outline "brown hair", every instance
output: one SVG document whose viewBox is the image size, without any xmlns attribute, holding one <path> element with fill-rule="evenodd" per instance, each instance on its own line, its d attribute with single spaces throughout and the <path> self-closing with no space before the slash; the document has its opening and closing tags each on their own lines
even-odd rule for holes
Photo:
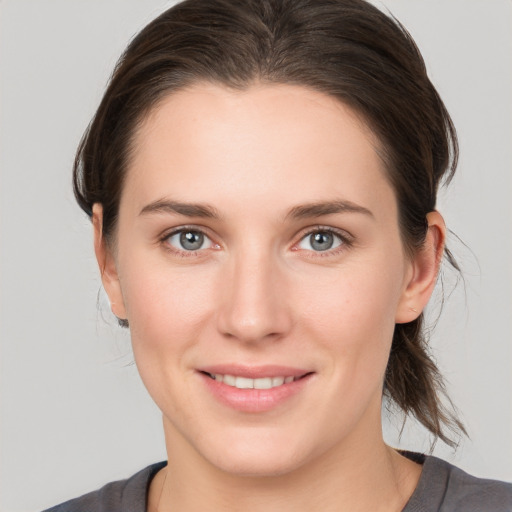
<svg viewBox="0 0 512 512">
<path fill-rule="evenodd" d="M 410 254 L 423 245 L 427 228 L 426 215 L 435 208 L 437 191 L 442 178 L 450 180 L 456 167 L 458 150 L 455 130 L 446 108 L 428 77 L 422 57 L 411 36 L 398 22 L 363 0 L 185 0 L 160 15 L 135 37 L 119 60 L 102 101 L 79 146 L 74 167 L 74 188 L 78 204 L 91 217 L 93 203 L 103 204 L 103 231 L 107 240 L 113 237 L 126 167 L 130 157 L 131 141 L 137 127 L 159 100 L 170 93 L 198 81 L 208 81 L 243 90 L 255 82 L 303 85 L 337 98 L 360 114 L 380 140 L 389 179 L 396 193 L 402 239 Z M 412 414 L 437 438 L 453 445 L 445 430 L 465 430 L 454 414 L 442 404 L 446 394 L 440 373 L 429 355 L 421 316 L 413 322 L 396 325 L 383 391 L 408 415 Z"/>
</svg>

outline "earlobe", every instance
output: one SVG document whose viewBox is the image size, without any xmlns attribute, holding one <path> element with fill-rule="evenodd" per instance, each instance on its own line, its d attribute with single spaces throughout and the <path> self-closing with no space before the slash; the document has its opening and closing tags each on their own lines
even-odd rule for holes
<svg viewBox="0 0 512 512">
<path fill-rule="evenodd" d="M 126 320 L 126 312 L 120 282 L 116 262 L 112 251 L 103 235 L 103 209 L 101 204 L 95 203 L 93 206 L 92 221 L 94 233 L 94 249 L 100 272 L 103 286 L 109 298 L 112 312 L 118 319 Z"/>
<path fill-rule="evenodd" d="M 433 292 L 436 282 L 443 256 L 446 234 L 446 228 L 444 220 L 440 213 L 434 210 L 427 215 L 428 229 L 423 247 L 417 251 L 411 262 L 411 271 L 400 301 L 397 310 L 395 323 L 407 323 L 416 319 L 421 313 L 427 304 Z"/>
</svg>

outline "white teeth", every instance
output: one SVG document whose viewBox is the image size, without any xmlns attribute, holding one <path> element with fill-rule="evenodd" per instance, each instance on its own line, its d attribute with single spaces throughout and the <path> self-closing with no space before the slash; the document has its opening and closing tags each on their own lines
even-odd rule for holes
<svg viewBox="0 0 512 512">
<path fill-rule="evenodd" d="M 246 378 L 238 376 L 237 375 L 235 382 L 235 387 L 241 389 L 250 389 L 254 388 L 254 379 Z"/>
<path fill-rule="evenodd" d="M 269 389 L 273 387 L 273 379 L 269 377 L 265 378 L 262 378 L 254 379 L 254 388 L 257 389 Z"/>
<path fill-rule="evenodd" d="M 282 385 L 284 383 L 285 377 L 273 377 L 272 380 L 272 387 L 274 387 Z"/>
<path fill-rule="evenodd" d="M 223 375 L 222 378 L 222 382 L 228 385 L 232 386 L 236 386 L 236 377 L 235 377 L 231 375 Z"/>
<path fill-rule="evenodd" d="M 216 374 L 210 376 L 217 381 L 240 389 L 269 389 L 280 386 L 284 384 L 289 383 L 295 380 L 294 376 L 283 377 L 285 376 L 259 378 L 253 379 L 239 376 Z"/>
</svg>

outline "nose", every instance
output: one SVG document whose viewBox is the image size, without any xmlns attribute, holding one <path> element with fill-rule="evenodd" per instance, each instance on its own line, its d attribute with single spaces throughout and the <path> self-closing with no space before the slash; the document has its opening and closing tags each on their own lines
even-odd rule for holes
<svg viewBox="0 0 512 512">
<path fill-rule="evenodd" d="M 218 329 L 225 336 L 234 338 L 246 343 L 260 342 L 264 340 L 281 338 L 289 332 L 293 324 L 292 316 L 287 295 L 286 280 L 280 267 L 279 262 L 267 254 L 249 255 L 241 254 L 230 263 L 229 268 L 223 277 L 218 313 Z"/>
</svg>

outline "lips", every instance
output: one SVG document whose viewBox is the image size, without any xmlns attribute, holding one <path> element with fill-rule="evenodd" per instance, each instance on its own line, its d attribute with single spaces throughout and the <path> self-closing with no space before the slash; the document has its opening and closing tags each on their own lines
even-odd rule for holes
<svg viewBox="0 0 512 512">
<path fill-rule="evenodd" d="M 272 365 L 253 367 L 237 365 L 216 365 L 198 369 L 198 372 L 207 388 L 214 397 L 223 404 L 242 412 L 263 412 L 268 411 L 284 403 L 302 390 L 312 378 L 314 372 L 298 368 Z"/>
</svg>

